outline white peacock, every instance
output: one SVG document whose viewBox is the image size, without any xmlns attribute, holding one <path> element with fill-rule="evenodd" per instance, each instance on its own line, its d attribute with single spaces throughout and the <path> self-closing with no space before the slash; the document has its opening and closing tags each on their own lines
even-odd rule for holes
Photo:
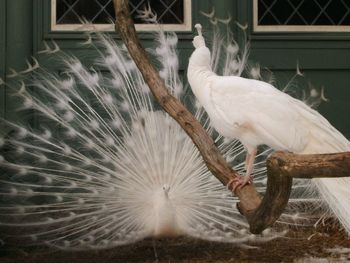
<svg viewBox="0 0 350 263">
<path fill-rule="evenodd" d="M 56 45 L 52 49 L 48 44 L 42 54 L 58 53 L 66 66 L 63 76 L 51 73 L 40 67 L 31 72 L 18 73 L 27 80 L 19 82 L 21 88 L 15 94 L 22 102 L 21 109 L 36 113 L 36 125 L 31 126 L 3 120 L 5 124 L 13 130 L 13 135 L 2 138 L 3 154 L 1 158 L 1 167 L 5 172 L 1 177 L 0 225 L 4 231 L 2 240 L 8 243 L 20 240 L 24 244 L 43 244 L 64 249 L 92 249 L 113 247 L 134 242 L 149 237 L 184 235 L 207 240 L 242 244 L 248 241 L 265 241 L 285 234 L 284 230 L 269 229 L 259 236 L 250 234 L 245 220 L 236 209 L 237 199 L 208 171 L 198 151 L 178 124 L 156 106 L 144 80 L 123 46 L 118 45 L 107 35 L 97 33 L 84 44 L 95 46 L 100 55 L 95 63 L 96 67 L 87 69 L 78 59 L 62 53 Z M 176 33 L 165 33 L 159 29 L 156 40 L 156 47 L 149 50 L 160 63 L 160 74 L 172 94 L 187 104 L 213 137 L 229 163 L 238 171 L 244 172 L 244 147 L 236 140 L 230 141 L 222 138 L 209 126 L 208 117 L 183 85 L 178 69 L 177 38 Z M 245 45 L 241 53 L 231 33 L 223 38 L 218 38 L 217 25 L 213 25 L 213 50 L 212 65 L 215 70 L 226 75 L 240 75 L 245 72 L 259 79 L 263 74 L 258 66 L 248 67 L 247 60 L 249 45 Z M 288 211 L 281 217 L 280 224 L 312 223 L 308 217 L 314 213 L 303 208 L 311 203 L 316 210 L 320 204 L 316 193 L 303 191 L 310 184 L 298 181 Z M 265 148 L 258 155 L 254 167 L 254 181 L 259 191 L 264 192 L 266 183 L 264 161 L 270 150 Z"/>
</svg>

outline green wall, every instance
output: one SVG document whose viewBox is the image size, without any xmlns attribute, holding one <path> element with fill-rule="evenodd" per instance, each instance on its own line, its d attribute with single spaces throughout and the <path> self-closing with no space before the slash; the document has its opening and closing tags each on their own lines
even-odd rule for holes
<svg viewBox="0 0 350 263">
<path fill-rule="evenodd" d="M 6 53 L 6 5 L 6 1 L 4 0 L 0 0 L 0 77 L 3 82 L 5 79 L 6 57 L 5 59 Z M 0 82 L 0 116 L 3 117 L 5 113 L 5 88 Z M 1 125 L 0 129 L 2 129 Z"/>
<path fill-rule="evenodd" d="M 3 85 L 0 92 L 1 96 L 0 104 L 1 110 L 0 109 L 1 116 L 7 119 L 12 119 L 21 118 L 20 114 L 15 110 L 17 105 L 16 99 L 11 94 L 14 90 L 8 87 L 18 86 L 18 78 L 9 78 L 8 75 L 11 74 L 11 69 L 18 71 L 22 70 L 26 68 L 26 59 L 30 58 L 33 54 L 33 50 L 32 46 L 33 42 L 33 5 L 32 1 L 14 0 L 1 0 L 0 7 L 0 37 L 1 35 L 0 46 L 1 61 L 0 70 L 0 77 L 8 84 L 5 86 Z M 6 132 L 2 126 L 1 133 L 5 133 Z"/>
</svg>

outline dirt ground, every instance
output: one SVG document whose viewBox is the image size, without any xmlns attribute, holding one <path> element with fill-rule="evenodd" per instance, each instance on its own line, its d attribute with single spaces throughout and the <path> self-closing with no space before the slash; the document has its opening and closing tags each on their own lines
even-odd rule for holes
<svg viewBox="0 0 350 263">
<path fill-rule="evenodd" d="M 339 228 L 331 224 L 327 224 L 316 229 L 292 229 L 286 237 L 277 239 L 263 244 L 256 244 L 250 243 L 251 246 L 258 246 L 254 248 L 239 247 L 228 244 L 215 243 L 183 238 L 157 240 L 155 245 L 158 256 L 158 260 L 156 260 L 153 247 L 153 240 L 149 239 L 130 245 L 107 250 L 71 252 L 55 251 L 47 249 L 23 249 L 6 247 L 0 250 L 0 263 L 18 262 L 25 263 L 47 263 L 72 262 L 97 263 L 152 262 L 167 263 L 176 262 L 191 263 L 214 262 L 300 262 L 315 262 L 319 263 L 330 262 L 350 262 L 350 237 Z M 347 250 L 344 254 L 328 250 L 333 248 Z"/>
</svg>

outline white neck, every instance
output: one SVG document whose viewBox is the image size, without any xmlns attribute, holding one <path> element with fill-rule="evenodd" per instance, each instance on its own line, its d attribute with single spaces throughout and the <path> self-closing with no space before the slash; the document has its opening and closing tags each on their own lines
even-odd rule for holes
<svg viewBox="0 0 350 263">
<path fill-rule="evenodd" d="M 210 63 L 210 52 L 208 48 L 203 46 L 196 49 L 192 54 L 189 60 L 189 63 L 187 73 L 188 80 L 192 90 L 198 99 L 200 100 L 199 94 L 199 90 L 204 88 L 208 82 L 208 77 L 217 76 L 212 70 Z"/>
</svg>

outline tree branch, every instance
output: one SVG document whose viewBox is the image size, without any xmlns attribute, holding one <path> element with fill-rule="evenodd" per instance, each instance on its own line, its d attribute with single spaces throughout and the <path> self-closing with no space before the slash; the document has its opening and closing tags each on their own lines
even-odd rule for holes
<svg viewBox="0 0 350 263">
<path fill-rule="evenodd" d="M 293 178 L 303 178 L 305 179 L 322 178 L 350 177 L 350 152 L 323 154 L 310 154 L 306 155 L 298 154 L 294 154 L 286 152 L 274 152 L 267 160 L 267 188 L 266 193 L 259 207 L 251 213 L 246 216 L 250 226 L 250 231 L 253 233 L 260 233 L 266 228 L 272 225 L 280 216 L 288 202 L 290 194 Z"/>
<path fill-rule="evenodd" d="M 285 177 L 298 178 L 310 179 L 315 178 L 329 178 L 346 177 L 350 177 L 350 152 L 346 152 L 326 154 L 310 154 L 306 155 L 298 154 L 294 154 L 286 152 L 276 152 L 267 160 L 267 165 L 274 173 L 278 173 Z"/>
</svg>

